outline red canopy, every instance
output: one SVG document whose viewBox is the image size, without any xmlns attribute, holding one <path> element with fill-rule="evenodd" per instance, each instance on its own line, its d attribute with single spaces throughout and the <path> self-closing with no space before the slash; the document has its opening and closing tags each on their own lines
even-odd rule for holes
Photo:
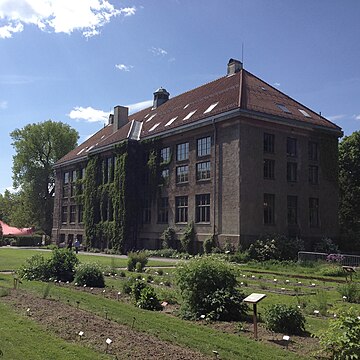
<svg viewBox="0 0 360 360">
<path fill-rule="evenodd" d="M 20 229 L 15 227 L 12 227 L 0 220 L 1 228 L 2 226 L 3 235 L 12 235 L 17 236 L 30 235 L 35 231 L 31 228 L 24 228 Z"/>
</svg>

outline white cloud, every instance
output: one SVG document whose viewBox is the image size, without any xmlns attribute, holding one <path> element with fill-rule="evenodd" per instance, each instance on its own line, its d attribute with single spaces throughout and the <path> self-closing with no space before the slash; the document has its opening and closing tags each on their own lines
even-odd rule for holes
<svg viewBox="0 0 360 360">
<path fill-rule="evenodd" d="M 116 64 L 115 67 L 120 70 L 122 71 L 129 72 L 133 67 L 132 65 L 118 64 Z"/>
<path fill-rule="evenodd" d="M 159 56 L 164 56 L 168 54 L 169 53 L 165 50 L 161 48 L 151 47 L 152 48 L 148 50 L 154 54 L 154 55 Z"/>
<path fill-rule="evenodd" d="M 127 105 L 127 106 L 129 109 L 129 113 L 134 113 L 138 111 L 142 110 L 149 107 L 153 105 L 153 100 L 147 100 L 145 101 L 140 102 L 133 104 Z"/>
<path fill-rule="evenodd" d="M 87 108 L 77 106 L 73 110 L 72 109 L 68 115 L 71 119 L 78 120 L 84 120 L 88 122 L 100 122 L 107 123 L 109 116 L 110 112 L 103 112 L 105 111 L 95 109 L 91 107 L 85 107 Z"/>
<path fill-rule="evenodd" d="M 275 87 L 279 87 L 282 85 L 280 83 L 276 82 L 273 84 Z"/>
<path fill-rule="evenodd" d="M 353 116 L 355 120 L 360 120 L 360 113 L 359 115 L 355 115 Z"/>
<path fill-rule="evenodd" d="M 342 119 L 346 117 L 346 115 L 344 114 L 336 114 L 338 115 L 327 116 L 326 118 L 331 121 L 337 121 Z"/>
<path fill-rule="evenodd" d="M 112 17 L 122 15 L 126 17 L 136 14 L 136 7 L 129 7 L 117 9 L 107 0 L 8 0 L 0 0 L 0 38 L 11 38 L 14 33 L 23 31 L 25 25 L 31 24 L 37 26 L 40 30 L 58 33 L 64 33 L 71 34 L 74 30 L 78 30 L 82 32 L 83 36 L 88 37 L 98 35 L 101 27 L 110 22 Z"/>
<path fill-rule="evenodd" d="M 4 100 L 1 101 L 0 99 L 0 109 L 4 110 L 5 109 L 8 107 L 8 102 Z"/>
</svg>

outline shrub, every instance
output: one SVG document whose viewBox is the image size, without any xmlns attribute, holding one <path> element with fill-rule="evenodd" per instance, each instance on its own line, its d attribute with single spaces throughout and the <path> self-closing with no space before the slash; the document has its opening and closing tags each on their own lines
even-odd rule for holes
<svg viewBox="0 0 360 360">
<path fill-rule="evenodd" d="M 132 252 L 128 253 L 128 262 L 127 267 L 128 271 L 133 271 L 135 270 L 139 272 L 142 272 L 148 261 L 148 259 L 146 253 L 142 251 L 138 251 L 140 252 Z M 137 265 L 138 262 L 141 265 Z"/>
<path fill-rule="evenodd" d="M 51 270 L 52 276 L 58 280 L 65 281 L 73 281 L 74 277 L 75 269 L 76 265 L 78 265 L 79 261 L 74 252 L 69 249 L 54 249 L 51 257 L 49 260 L 49 266 Z"/>
<path fill-rule="evenodd" d="M 162 248 L 164 249 L 175 248 L 176 240 L 176 233 L 174 229 L 170 227 L 167 227 L 163 232 L 161 237 L 162 239 Z"/>
<path fill-rule="evenodd" d="M 147 310 L 156 311 L 162 310 L 162 307 L 153 288 L 149 286 L 145 286 L 140 292 L 140 295 L 138 300 L 137 300 L 136 304 L 139 308 Z"/>
<path fill-rule="evenodd" d="M 329 238 L 325 237 L 320 240 L 321 241 L 316 242 L 314 246 L 314 250 L 315 252 L 328 253 L 339 253 L 339 251 L 338 246 Z"/>
<path fill-rule="evenodd" d="M 276 304 L 271 306 L 266 310 L 265 317 L 265 323 L 267 328 L 272 331 L 277 332 L 289 334 L 302 334 L 305 330 L 305 318 L 298 308 L 281 304 Z"/>
<path fill-rule="evenodd" d="M 227 299 L 220 300 L 220 294 L 234 295 L 238 295 L 237 299 L 241 298 L 242 294 L 235 292 L 236 280 L 235 274 L 229 264 L 224 261 L 209 256 L 201 258 L 197 257 L 185 263 L 179 265 L 176 270 L 176 280 L 183 298 L 182 311 L 183 316 L 187 318 L 198 318 L 202 315 L 222 318 L 221 314 L 233 313 L 231 308 L 237 300 L 232 302 Z M 230 307 L 222 310 L 217 307 L 230 306 Z M 244 307 L 238 309 L 239 313 L 243 313 Z"/>
<path fill-rule="evenodd" d="M 43 256 L 39 254 L 37 254 L 27 259 L 25 265 L 21 266 L 18 272 L 20 277 L 27 280 L 33 280 L 48 281 L 52 276 L 52 272 L 49 264 L 49 260 L 45 260 Z"/>
<path fill-rule="evenodd" d="M 360 288 L 358 283 L 352 282 L 350 282 L 343 285 L 338 288 L 338 292 L 344 297 L 346 297 L 345 301 L 352 303 L 360 303 Z"/>
<path fill-rule="evenodd" d="M 132 286 L 135 280 L 134 278 L 130 277 L 125 280 L 127 281 L 124 281 L 122 286 L 123 292 L 124 293 L 130 295 L 132 291 Z"/>
<path fill-rule="evenodd" d="M 75 277 L 74 281 L 79 285 L 82 286 L 84 285 L 94 287 L 102 288 L 106 285 L 105 284 L 104 276 L 99 266 L 99 265 L 92 263 L 88 263 L 84 264 L 80 264 L 76 269 Z"/>
<path fill-rule="evenodd" d="M 319 275 L 323 276 L 340 277 L 344 277 L 345 275 L 345 274 L 341 266 L 334 264 L 325 264 L 326 266 L 321 267 L 319 270 Z"/>
<path fill-rule="evenodd" d="M 337 318 L 331 319 L 329 321 L 329 325 L 327 329 L 320 332 L 319 337 L 320 344 L 322 347 L 321 352 L 330 353 L 333 360 L 350 359 L 360 359 L 360 319 L 353 308 L 349 308 L 337 314 Z"/>
<path fill-rule="evenodd" d="M 213 250 L 217 245 L 216 236 L 214 235 L 212 235 L 203 242 L 203 249 L 204 253 L 208 254 L 212 252 Z"/>
<path fill-rule="evenodd" d="M 40 246 L 42 243 L 42 236 L 40 235 L 31 235 L 29 236 L 18 236 L 14 239 L 13 246 L 19 246 L 17 247 L 26 246 Z"/>
<path fill-rule="evenodd" d="M 137 280 L 133 282 L 131 286 L 131 294 L 135 301 L 136 304 L 137 302 L 140 298 L 142 290 L 148 287 L 148 286 L 145 282 Z"/>
<path fill-rule="evenodd" d="M 245 251 L 238 251 L 233 254 L 229 255 L 229 261 L 235 262 L 238 263 L 245 263 L 249 261 L 250 259 L 249 251 L 247 250 Z"/>
<path fill-rule="evenodd" d="M 180 236 L 181 251 L 188 253 L 190 253 L 191 244 L 194 243 L 196 234 L 195 232 L 194 223 L 192 222 L 190 222 L 184 230 L 184 233 Z"/>
</svg>

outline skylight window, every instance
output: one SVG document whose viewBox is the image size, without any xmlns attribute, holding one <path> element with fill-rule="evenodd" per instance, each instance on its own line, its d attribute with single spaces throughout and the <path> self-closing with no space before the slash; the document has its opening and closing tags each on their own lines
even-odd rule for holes
<svg viewBox="0 0 360 360">
<path fill-rule="evenodd" d="M 145 121 L 147 122 L 151 121 L 156 115 L 156 113 L 152 115 Z"/>
<path fill-rule="evenodd" d="M 165 125 L 165 126 L 169 126 L 179 117 L 177 116 L 175 117 L 174 117 L 168 121 Z"/>
<path fill-rule="evenodd" d="M 146 114 L 144 118 L 146 119 L 150 114 L 149 112 L 147 115 Z"/>
<path fill-rule="evenodd" d="M 80 150 L 77 154 L 78 155 L 79 155 L 86 149 L 84 148 Z"/>
<path fill-rule="evenodd" d="M 186 109 L 189 105 L 190 104 L 186 104 L 183 109 Z"/>
<path fill-rule="evenodd" d="M 101 138 L 102 139 L 106 136 L 104 135 L 102 135 Z"/>
<path fill-rule="evenodd" d="M 191 111 L 183 120 L 187 120 L 191 118 L 197 110 L 193 110 L 195 111 Z"/>
<path fill-rule="evenodd" d="M 149 132 L 150 132 L 156 129 L 160 124 L 161 123 L 156 123 L 150 130 L 149 128 Z"/>
<path fill-rule="evenodd" d="M 94 146 L 94 145 L 92 145 L 85 151 L 88 152 L 95 147 Z"/>
<path fill-rule="evenodd" d="M 282 110 L 283 112 L 287 113 L 291 113 L 291 112 L 285 105 L 281 104 L 276 104 L 278 108 Z"/>
<path fill-rule="evenodd" d="M 311 118 L 311 117 L 305 110 L 299 109 L 298 109 L 300 113 L 301 111 L 301 115 L 302 114 L 306 117 Z"/>
<path fill-rule="evenodd" d="M 217 102 L 213 104 L 208 107 L 204 112 L 204 114 L 211 112 L 218 104 L 220 102 Z"/>
</svg>

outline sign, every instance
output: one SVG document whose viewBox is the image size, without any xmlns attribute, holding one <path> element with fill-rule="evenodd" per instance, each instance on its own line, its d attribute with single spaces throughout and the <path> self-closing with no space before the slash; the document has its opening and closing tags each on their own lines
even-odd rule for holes
<svg viewBox="0 0 360 360">
<path fill-rule="evenodd" d="M 266 297 L 266 294 L 263 294 L 253 293 L 247 297 L 242 301 L 244 302 L 251 303 L 255 304 L 262 300 L 262 299 Z"/>
</svg>

